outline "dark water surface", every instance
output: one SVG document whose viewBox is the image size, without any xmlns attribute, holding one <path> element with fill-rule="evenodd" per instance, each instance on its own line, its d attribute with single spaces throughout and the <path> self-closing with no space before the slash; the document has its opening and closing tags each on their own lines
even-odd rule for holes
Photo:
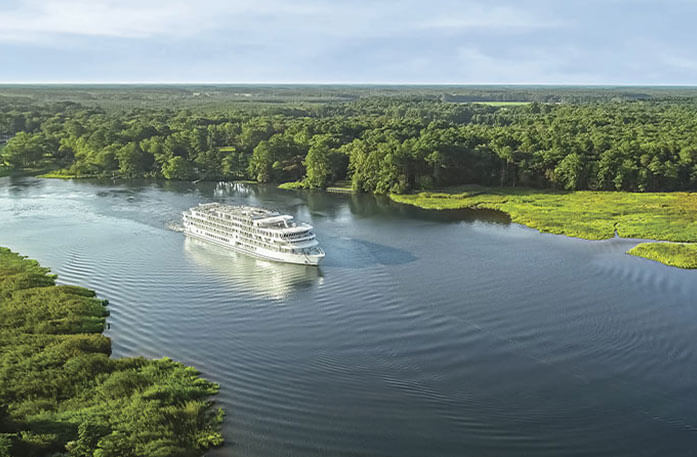
<svg viewBox="0 0 697 457">
<path fill-rule="evenodd" d="M 51 180 L 1 178 L 0 183 L 0 244 L 37 259 L 60 275 L 60 281 L 88 286 L 110 300 L 113 355 L 169 356 L 195 366 L 222 386 L 218 401 L 227 412 L 224 430 L 226 445 L 211 456 L 664 456 L 697 455 L 697 272 L 679 270 L 623 254 L 630 240 L 593 242 L 537 233 L 494 214 L 453 213 L 437 214 L 401 206 L 374 197 L 280 191 L 270 187 L 212 184 L 104 184 Z M 186 208 L 210 200 L 272 207 L 313 225 L 328 258 L 319 269 L 259 261 L 189 240 L 165 227 Z"/>
</svg>

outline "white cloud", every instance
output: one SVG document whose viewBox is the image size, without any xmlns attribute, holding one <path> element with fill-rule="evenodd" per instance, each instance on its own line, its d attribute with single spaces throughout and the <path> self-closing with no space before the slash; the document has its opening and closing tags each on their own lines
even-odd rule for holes
<svg viewBox="0 0 697 457">
<path fill-rule="evenodd" d="M 475 2 L 436 2 L 426 5 L 419 1 L 375 1 L 362 5 L 358 2 L 307 0 L 284 1 L 280 0 L 21 0 L 15 8 L 0 8 L 0 41 L 40 42 L 49 43 L 56 38 L 68 36 L 94 36 L 128 38 L 175 37 L 191 37 L 210 30 L 243 30 L 255 36 L 284 34 L 302 36 L 352 38 L 390 36 L 411 30 L 480 28 L 497 29 L 516 27 L 546 27 L 553 23 L 549 20 L 537 18 L 514 7 L 491 7 Z"/>
<path fill-rule="evenodd" d="M 466 4 L 467 6 L 461 10 L 449 11 L 448 14 L 443 14 L 423 20 L 417 25 L 421 28 L 428 29 L 432 28 L 441 29 L 471 29 L 475 28 L 500 29 L 529 29 L 559 27 L 564 24 L 557 19 L 536 16 L 517 8 L 484 6 L 476 4 Z"/>
<path fill-rule="evenodd" d="M 253 0 L 234 1 L 210 0 L 195 1 L 179 0 L 21 0 L 18 6 L 12 9 L 0 7 L 0 40 L 13 41 L 48 41 L 53 37 L 66 35 L 135 38 L 191 36 L 206 30 L 225 27 L 226 21 L 239 16 L 254 14 L 303 14 L 308 12 L 307 8 L 271 1 L 260 3 Z"/>
<path fill-rule="evenodd" d="M 695 47 L 691 42 L 692 19 L 697 11 L 688 0 L 672 0 L 675 9 L 653 6 L 649 0 L 637 0 L 641 7 L 627 7 L 636 0 L 590 0 L 567 2 L 547 0 L 0 0 L 0 56 L 14 65 L 6 65 L 0 78 L 17 80 L 41 78 L 71 80 L 163 80 L 328 81 L 508 83 L 618 83 L 630 81 L 693 81 L 697 63 Z"/>
</svg>

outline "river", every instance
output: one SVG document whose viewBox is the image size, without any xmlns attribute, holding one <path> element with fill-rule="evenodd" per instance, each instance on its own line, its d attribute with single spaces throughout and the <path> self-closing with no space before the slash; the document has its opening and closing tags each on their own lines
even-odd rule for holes
<svg viewBox="0 0 697 457">
<path fill-rule="evenodd" d="M 217 401 L 226 411 L 224 447 L 208 454 L 212 456 L 587 456 L 697 455 L 697 271 L 680 270 L 623 254 L 634 242 L 627 240 L 587 241 L 540 233 L 513 223 L 497 213 L 458 212 L 438 213 L 406 207 L 373 196 L 283 191 L 270 186 L 212 183 L 105 183 L 24 178 L 0 178 L 0 244 L 38 260 L 59 275 L 60 282 L 84 285 L 110 301 L 109 331 L 115 356 L 169 357 L 197 367 L 205 377 L 222 384 Z M 166 227 L 186 208 L 209 201 L 267 206 L 312 224 L 327 257 L 320 268 L 268 263 L 191 240 Z"/>
</svg>

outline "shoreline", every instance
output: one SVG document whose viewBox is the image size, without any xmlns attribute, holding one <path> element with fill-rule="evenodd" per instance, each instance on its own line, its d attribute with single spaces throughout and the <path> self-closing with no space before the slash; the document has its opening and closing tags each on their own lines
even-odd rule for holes
<svg viewBox="0 0 697 457">
<path fill-rule="evenodd" d="M 389 194 L 390 199 L 395 202 L 433 210 L 460 209 L 489 209 L 501 211 L 509 215 L 512 222 L 535 229 L 542 233 L 549 233 L 590 240 L 610 239 L 616 236 L 624 238 L 650 240 L 637 243 L 627 254 L 659 262 L 665 265 L 685 269 L 697 269 L 697 193 L 682 192 L 648 193 L 587 191 L 566 192 L 519 188 L 487 188 L 479 186 L 462 186 L 442 190 L 438 192 L 424 192 L 413 194 Z"/>
</svg>

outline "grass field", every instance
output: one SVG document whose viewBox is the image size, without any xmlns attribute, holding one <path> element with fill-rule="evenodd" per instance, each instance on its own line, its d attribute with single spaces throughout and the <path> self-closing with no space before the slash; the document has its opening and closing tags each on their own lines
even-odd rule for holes
<svg viewBox="0 0 697 457">
<path fill-rule="evenodd" d="M 688 269 L 697 269 L 697 244 L 685 243 L 641 243 L 627 252 L 629 254 L 645 258 L 663 263 L 667 265 Z"/>
<path fill-rule="evenodd" d="M 664 193 L 595 192 L 591 191 L 565 192 L 512 188 L 493 189 L 476 186 L 465 186 L 445 190 L 441 192 L 426 192 L 404 195 L 391 194 L 391 198 L 395 201 L 428 209 L 484 208 L 499 210 L 509 214 L 513 222 L 531 227 L 540 231 L 587 239 L 607 239 L 616 236 L 654 240 L 680 242 L 697 242 L 697 193 L 674 192 Z M 661 251 L 665 256 L 661 262 L 669 264 L 670 252 L 667 247 L 661 247 Z M 683 247 L 673 252 L 686 252 Z"/>
<path fill-rule="evenodd" d="M 510 106 L 516 106 L 527 105 L 531 103 L 532 102 L 522 101 L 488 101 L 484 102 L 474 102 L 472 103 L 491 106 L 501 107 Z"/>
</svg>

